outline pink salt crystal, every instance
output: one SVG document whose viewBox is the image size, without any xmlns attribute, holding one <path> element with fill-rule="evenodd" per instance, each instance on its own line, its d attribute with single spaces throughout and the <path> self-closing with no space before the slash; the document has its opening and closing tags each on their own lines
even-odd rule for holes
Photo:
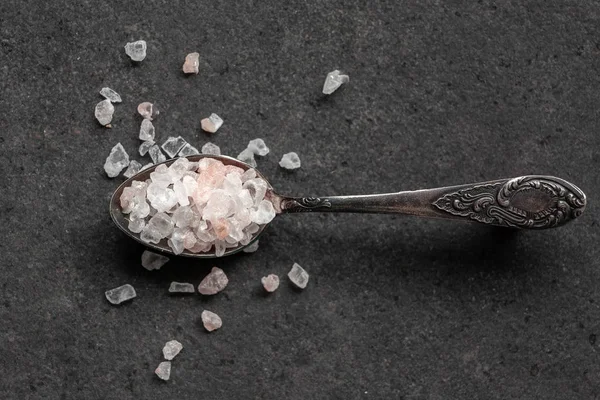
<svg viewBox="0 0 600 400">
<path fill-rule="evenodd" d="M 152 103 L 148 102 L 144 102 L 139 104 L 137 110 L 138 112 L 143 118 L 148 119 L 152 121 L 154 116 L 155 118 L 159 113 Z"/>
<path fill-rule="evenodd" d="M 213 267 L 211 271 L 201 282 L 198 287 L 198 292 L 204 295 L 212 295 L 216 294 L 221 291 L 226 287 L 228 283 L 228 279 L 226 275 L 223 270 L 217 267 Z"/>
<path fill-rule="evenodd" d="M 280 281 L 278 276 L 274 274 L 269 274 L 269 275 L 262 278 L 261 282 L 265 290 L 270 293 L 274 292 L 279 286 Z"/>
<path fill-rule="evenodd" d="M 210 250 L 212 248 L 212 244 L 199 241 L 197 241 L 192 248 L 189 249 L 190 252 L 195 253 L 206 252 Z"/>
<path fill-rule="evenodd" d="M 211 332 L 222 327 L 222 319 L 216 314 L 210 311 L 206 310 L 204 310 L 201 315 L 202 321 L 204 326 L 207 331 Z"/>
<path fill-rule="evenodd" d="M 222 240 L 226 238 L 229 234 L 229 224 L 226 219 L 222 218 L 215 221 L 212 225 L 214 230 L 218 238 Z"/>
<path fill-rule="evenodd" d="M 199 71 L 199 53 L 195 52 L 191 53 L 186 56 L 185 61 L 182 68 L 184 73 L 189 74 L 193 73 L 198 75 Z"/>
<path fill-rule="evenodd" d="M 213 158 L 207 157 L 205 157 L 201 159 L 198 164 L 198 171 L 203 171 L 207 169 L 208 167 L 209 166 L 216 163 L 221 163 L 220 161 Z"/>
</svg>

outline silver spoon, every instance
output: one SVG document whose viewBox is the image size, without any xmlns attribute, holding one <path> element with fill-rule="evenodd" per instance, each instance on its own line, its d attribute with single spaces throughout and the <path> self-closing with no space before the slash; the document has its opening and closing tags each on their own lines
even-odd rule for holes
<svg viewBox="0 0 600 400">
<path fill-rule="evenodd" d="M 561 226 L 580 216 L 584 211 L 586 204 L 586 196 L 578 187 L 560 178 L 534 175 L 447 187 L 383 194 L 348 196 L 316 197 L 288 197 L 277 194 L 264 176 L 257 170 L 257 175 L 266 181 L 268 186 L 266 197 L 272 202 L 277 214 L 304 212 L 342 212 L 402 214 L 476 222 L 497 226 L 526 229 L 543 229 Z M 166 253 L 174 254 L 164 239 L 156 245 L 141 240 L 138 234 L 129 231 L 127 215 L 122 213 L 119 200 L 124 188 L 131 185 L 133 180 L 145 181 L 159 164 L 144 170 L 122 183 L 113 194 L 110 203 L 110 215 L 117 226 L 130 237 L 150 248 Z M 205 157 L 217 159 L 227 165 L 234 165 L 246 170 L 252 167 L 247 164 L 228 156 L 196 155 L 187 157 L 189 161 L 195 162 Z M 191 253 L 185 249 L 181 256 L 201 258 L 215 258 L 214 249 L 206 253 Z M 227 249 L 224 256 L 239 252 L 250 244 Z M 253 242 L 264 230 L 267 225 L 263 225 L 255 235 Z M 161 164 L 171 165 L 176 159 L 171 159 Z"/>
</svg>

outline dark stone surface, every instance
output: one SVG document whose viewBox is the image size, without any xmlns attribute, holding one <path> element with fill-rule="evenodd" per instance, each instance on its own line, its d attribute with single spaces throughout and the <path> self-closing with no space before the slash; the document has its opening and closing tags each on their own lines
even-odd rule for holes
<svg viewBox="0 0 600 400">
<path fill-rule="evenodd" d="M 600 195 L 598 113 L 600 86 L 600 11 L 594 2 L 554 1 L 493 2 L 385 1 L 286 2 L 234 1 L 5 1 L 0 2 L 0 216 L 1 220 L 0 389 L 1 399 L 188 399 L 588 399 L 600 397 L 600 303 L 599 234 L 595 200 Z M 403 217 L 358 215 L 288 215 L 272 223 L 257 252 L 207 263 L 176 259 L 159 272 L 147 272 L 139 264 L 142 247 L 127 239 L 113 226 L 107 213 L 108 198 L 120 181 L 107 179 L 101 167 L 110 149 L 118 140 L 134 155 L 140 120 L 134 109 L 140 101 L 154 101 L 162 111 L 156 125 L 159 140 L 178 133 L 199 147 L 209 138 L 199 131 L 199 119 L 215 111 L 227 121 L 211 139 L 227 153 L 236 155 L 251 138 L 264 137 L 272 152 L 258 164 L 280 192 L 301 195 L 368 193 L 440 186 L 535 173 L 558 175 L 579 185 L 592 201 L 581 220 L 558 230 L 516 233 L 481 226 Z M 226 291 L 212 298 L 168 296 L 170 280 L 199 282 L 214 264 L 225 269 L 231 281 Z M 293 291 L 286 278 L 273 296 L 262 295 L 259 277 L 273 272 L 284 276 L 295 260 L 312 274 L 306 291 Z M 98 126 L 92 112 L 105 84 L 122 94 L 111 131 Z M 163 344 L 174 338 L 186 347 L 174 361 L 171 381 L 165 384 L 154 376 Z M 351 83 L 327 99 L 319 94 L 326 73 L 336 67 L 350 73 Z M 139 298 L 120 307 L 110 306 L 103 291 L 125 283 L 135 285 Z M 123 53 L 125 42 L 138 39 L 148 40 L 148 58 L 134 66 Z M 201 329 L 200 312 L 206 307 L 222 316 L 224 328 L 209 335 Z M 293 174 L 280 170 L 276 161 L 287 151 L 298 151 L 304 166 Z M 179 71 L 186 53 L 201 53 L 201 74 L 187 78 Z"/>
</svg>

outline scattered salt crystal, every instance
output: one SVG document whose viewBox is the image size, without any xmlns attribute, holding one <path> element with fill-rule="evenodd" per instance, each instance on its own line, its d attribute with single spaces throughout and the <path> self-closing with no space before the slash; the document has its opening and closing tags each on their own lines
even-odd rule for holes
<svg viewBox="0 0 600 400">
<path fill-rule="evenodd" d="M 307 285 L 309 279 L 309 275 L 301 266 L 294 262 L 292 269 L 289 271 L 288 276 L 291 282 L 300 289 L 304 289 Z"/>
<path fill-rule="evenodd" d="M 212 295 L 216 294 L 221 291 L 226 287 L 228 283 L 228 279 L 226 275 L 223 270 L 217 267 L 213 267 L 211 271 L 201 282 L 198 287 L 198 292 L 204 295 Z"/>
<path fill-rule="evenodd" d="M 107 87 L 105 87 L 101 89 L 100 94 L 104 97 L 109 100 L 113 103 L 118 103 L 122 102 L 122 100 L 119 94 L 113 90 Z"/>
<path fill-rule="evenodd" d="M 163 348 L 163 355 L 166 360 L 173 360 L 174 357 L 178 355 L 183 348 L 182 344 L 176 340 L 171 340 L 167 342 Z"/>
<path fill-rule="evenodd" d="M 153 118 L 157 117 L 159 113 L 158 109 L 151 103 L 149 102 L 144 102 L 139 104 L 137 110 L 140 115 L 145 119 L 148 119 L 152 122 Z"/>
<path fill-rule="evenodd" d="M 147 154 L 149 150 L 155 143 L 154 141 L 150 140 L 148 141 L 144 141 L 139 147 L 139 152 L 140 156 L 143 156 Z"/>
<path fill-rule="evenodd" d="M 132 299 L 136 297 L 136 293 L 134 288 L 129 284 L 125 284 L 125 285 L 106 291 L 105 295 L 108 301 L 112 304 L 117 305 L 128 300 Z"/>
<path fill-rule="evenodd" d="M 152 123 L 149 119 L 144 118 L 142 121 L 139 134 L 139 139 L 146 142 L 148 141 L 153 142 L 155 137 L 155 129 Z"/>
<path fill-rule="evenodd" d="M 268 276 L 262 277 L 261 282 L 263 286 L 266 291 L 271 293 L 275 291 L 279 287 L 280 281 L 278 276 L 274 274 L 269 274 Z"/>
<path fill-rule="evenodd" d="M 135 160 L 131 160 L 129 165 L 127 169 L 123 174 L 126 178 L 130 178 L 136 174 L 141 170 L 142 166 L 139 162 Z"/>
<path fill-rule="evenodd" d="M 250 149 L 246 148 L 236 157 L 238 160 L 244 162 L 254 168 L 255 167 L 257 166 L 254 156 L 254 152 Z"/>
<path fill-rule="evenodd" d="M 250 141 L 247 147 L 247 149 L 251 150 L 255 155 L 264 156 L 268 154 L 269 153 L 269 149 L 266 145 L 263 139 L 258 138 Z"/>
<path fill-rule="evenodd" d="M 187 143 L 181 136 L 176 137 L 169 137 L 161 146 L 164 151 L 172 158 L 176 156 L 177 154 Z"/>
<path fill-rule="evenodd" d="M 243 249 L 243 252 L 248 253 L 252 253 L 257 251 L 259 247 L 259 241 L 257 240 L 251 244 L 247 246 Z"/>
<path fill-rule="evenodd" d="M 162 162 L 166 161 L 166 158 L 158 146 L 159 145 L 153 145 L 148 151 L 149 154 L 154 164 L 162 163 Z"/>
<path fill-rule="evenodd" d="M 109 178 L 113 178 L 119 175 L 119 174 L 124 168 L 128 166 L 130 162 L 129 157 L 121 143 L 119 143 L 113 147 L 109 155 L 106 159 L 104 166 L 104 169 Z"/>
<path fill-rule="evenodd" d="M 158 366 L 155 371 L 155 373 L 160 379 L 165 380 L 169 380 L 171 371 L 171 362 L 169 361 L 162 361 Z"/>
<path fill-rule="evenodd" d="M 291 152 L 283 155 L 282 158 L 279 163 L 280 166 L 286 169 L 295 169 L 300 168 L 301 164 L 299 156 L 295 152 Z"/>
<path fill-rule="evenodd" d="M 145 269 L 149 270 L 158 270 L 168 262 L 169 258 L 165 256 L 146 250 L 142 253 L 141 261 L 142 265 Z"/>
<path fill-rule="evenodd" d="M 104 99 L 106 100 L 101 101 L 96 105 L 95 110 L 95 116 L 98 121 L 101 125 L 109 127 L 113 117 L 114 111 L 114 107 L 109 99 Z"/>
<path fill-rule="evenodd" d="M 146 55 L 147 45 L 144 40 L 139 40 L 137 41 L 128 43 L 124 46 L 126 54 L 131 58 L 131 60 L 139 62 L 145 59 Z"/>
<path fill-rule="evenodd" d="M 201 153 L 194 147 L 188 143 L 186 143 L 181 149 L 179 152 L 179 156 L 184 157 L 190 156 L 193 155 L 197 155 Z"/>
<path fill-rule="evenodd" d="M 217 314 L 207 310 L 204 310 L 201 315 L 202 321 L 204 326 L 207 331 L 211 332 L 222 327 L 222 320 Z"/>
<path fill-rule="evenodd" d="M 209 133 L 215 133 L 222 125 L 224 121 L 217 114 L 213 113 L 207 118 L 205 118 L 201 120 L 201 128 L 205 131 Z"/>
<path fill-rule="evenodd" d="M 341 74 L 339 70 L 334 70 L 328 74 L 324 83 L 322 92 L 327 95 L 328 95 L 334 92 L 343 84 L 349 82 L 349 76 Z"/>
<path fill-rule="evenodd" d="M 185 61 L 182 68 L 184 73 L 189 74 L 193 73 L 198 75 L 199 71 L 199 53 L 195 52 L 192 53 L 188 54 L 185 59 Z"/>
<path fill-rule="evenodd" d="M 153 166 L 155 164 L 151 163 L 149 163 L 145 164 L 145 165 L 141 167 L 140 172 L 144 170 Z"/>
<path fill-rule="evenodd" d="M 221 155 L 220 147 L 210 142 L 208 142 L 202 146 L 201 150 L 202 154 L 209 155 Z"/>
<path fill-rule="evenodd" d="M 171 282 L 169 289 L 170 294 L 171 293 L 195 293 L 195 288 L 193 284 L 189 283 Z"/>
</svg>

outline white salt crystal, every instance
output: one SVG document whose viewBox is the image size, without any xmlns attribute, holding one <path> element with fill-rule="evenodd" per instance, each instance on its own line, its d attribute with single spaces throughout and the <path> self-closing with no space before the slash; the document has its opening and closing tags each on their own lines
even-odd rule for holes
<svg viewBox="0 0 600 400">
<path fill-rule="evenodd" d="M 109 99 L 104 99 L 106 100 L 101 101 L 96 105 L 95 110 L 95 116 L 99 123 L 104 126 L 109 126 L 112 120 L 115 108 Z"/>
<path fill-rule="evenodd" d="M 150 226 L 148 223 L 143 229 L 141 233 L 140 234 L 140 239 L 148 243 L 155 243 L 153 244 L 159 243 L 162 238 L 161 234 L 159 232 L 154 226 Z"/>
<path fill-rule="evenodd" d="M 149 150 L 155 143 L 155 142 L 151 140 L 149 141 L 145 141 L 141 144 L 139 148 L 139 152 L 140 156 L 143 156 L 147 154 Z"/>
<path fill-rule="evenodd" d="M 163 212 L 158 211 L 150 220 L 147 226 L 155 228 L 162 238 L 168 237 L 172 233 L 174 228 L 174 224 L 172 220 L 168 215 Z"/>
<path fill-rule="evenodd" d="M 226 287 L 228 283 L 228 279 L 226 275 L 223 270 L 217 267 L 213 267 L 211 271 L 201 282 L 198 287 L 198 292 L 204 295 L 212 295 L 216 294 L 221 291 Z"/>
<path fill-rule="evenodd" d="M 274 292 L 279 287 L 280 281 L 278 276 L 274 274 L 268 274 L 270 275 L 261 278 L 261 282 L 265 290 L 270 293 Z"/>
<path fill-rule="evenodd" d="M 125 285 L 109 290 L 105 292 L 105 296 L 110 303 L 116 305 L 121 304 L 121 303 L 136 297 L 136 293 L 134 288 L 129 284 L 125 284 Z"/>
<path fill-rule="evenodd" d="M 172 250 L 175 255 L 181 254 L 185 248 L 184 244 L 185 232 L 180 228 L 175 228 L 167 242 L 167 243 Z"/>
<path fill-rule="evenodd" d="M 257 175 L 255 170 L 252 168 L 251 168 L 247 170 L 241 175 L 241 178 L 242 182 L 246 182 L 248 180 L 256 178 Z"/>
<path fill-rule="evenodd" d="M 105 87 L 101 89 L 100 94 L 104 97 L 109 100 L 113 103 L 118 103 L 122 102 L 122 100 L 119 94 L 113 90 L 107 87 Z"/>
<path fill-rule="evenodd" d="M 251 244 L 247 246 L 243 249 L 243 252 L 248 253 L 252 253 L 257 251 L 259 247 L 259 241 L 257 240 Z"/>
<path fill-rule="evenodd" d="M 126 178 L 130 178 L 136 174 L 141 170 L 142 166 L 139 162 L 135 160 L 131 160 L 129 165 L 127 169 L 123 174 Z"/>
<path fill-rule="evenodd" d="M 137 111 L 144 119 L 148 119 L 152 122 L 153 118 L 157 117 L 159 113 L 158 109 L 151 103 L 149 102 L 143 102 L 138 105 Z"/>
<path fill-rule="evenodd" d="M 322 92 L 327 95 L 328 95 L 334 92 L 343 84 L 349 82 L 349 75 L 342 75 L 339 70 L 334 70 L 328 74 L 324 83 Z"/>
<path fill-rule="evenodd" d="M 181 149 L 179 152 L 179 156 L 184 157 L 201 154 L 200 153 L 195 147 L 194 147 L 188 143 L 186 143 Z"/>
<path fill-rule="evenodd" d="M 266 145 L 263 139 L 258 138 L 250 141 L 247 147 L 247 149 L 251 150 L 255 155 L 264 156 L 268 154 L 269 153 L 269 149 Z"/>
<path fill-rule="evenodd" d="M 149 119 L 143 119 L 140 127 L 139 138 L 141 140 L 146 142 L 149 141 L 153 142 L 155 137 L 155 129 L 152 123 Z"/>
<path fill-rule="evenodd" d="M 144 229 L 145 225 L 145 220 L 143 219 L 137 219 L 133 218 L 129 220 L 128 228 L 129 230 L 135 233 L 139 233 Z"/>
<path fill-rule="evenodd" d="M 236 157 L 238 160 L 244 162 L 254 168 L 257 166 L 254 156 L 254 152 L 250 149 L 246 148 Z"/>
<path fill-rule="evenodd" d="M 202 146 L 201 150 L 202 154 L 209 155 L 221 155 L 220 147 L 210 142 L 208 142 Z"/>
<path fill-rule="evenodd" d="M 267 200 L 262 200 L 259 204 L 257 208 L 252 217 L 253 221 L 258 224 L 262 225 L 268 223 L 274 219 L 276 215 L 274 208 L 271 202 Z"/>
<path fill-rule="evenodd" d="M 259 203 L 264 199 L 267 189 L 267 182 L 262 179 L 258 178 L 247 180 L 247 181 L 243 183 L 243 189 L 247 189 L 252 197 L 254 204 L 258 206 Z"/>
<path fill-rule="evenodd" d="M 153 145 L 148 151 L 149 154 L 154 164 L 162 163 L 162 162 L 166 161 L 166 158 L 158 146 L 159 145 Z"/>
<path fill-rule="evenodd" d="M 173 281 L 170 285 L 169 290 L 170 293 L 195 293 L 195 288 L 193 284 L 189 283 L 182 283 Z"/>
<path fill-rule="evenodd" d="M 292 269 L 289 271 L 288 276 L 291 282 L 300 289 L 304 289 L 307 285 L 309 279 L 309 275 L 301 266 L 294 262 Z"/>
<path fill-rule="evenodd" d="M 129 157 L 121 143 L 119 143 L 113 147 L 109 155 L 106 159 L 104 166 L 104 169 L 109 178 L 113 178 L 119 175 L 119 174 L 124 168 L 128 166 L 130 162 Z"/>
<path fill-rule="evenodd" d="M 207 118 L 205 118 L 201 120 L 201 128 L 205 131 L 209 133 L 215 133 L 222 125 L 224 121 L 217 114 L 213 113 Z"/>
<path fill-rule="evenodd" d="M 147 45 L 144 40 L 140 40 L 133 42 L 129 42 L 124 46 L 126 54 L 134 61 L 139 62 L 145 59 L 146 55 Z"/>
<path fill-rule="evenodd" d="M 159 364 L 155 371 L 155 373 L 160 379 L 165 380 L 165 381 L 170 379 L 171 367 L 171 362 L 169 361 L 164 361 Z"/>
<path fill-rule="evenodd" d="M 147 250 L 145 250 L 142 255 L 141 260 L 142 266 L 149 271 L 154 270 L 158 270 L 168 262 L 169 258 L 163 255 L 158 254 Z"/>
<path fill-rule="evenodd" d="M 199 72 L 199 53 L 195 52 L 191 53 L 190 53 L 186 56 L 185 61 L 182 68 L 184 73 L 189 74 L 193 73 L 194 74 L 198 74 Z"/>
<path fill-rule="evenodd" d="M 155 164 L 151 163 L 149 163 L 145 164 L 145 165 L 141 167 L 140 172 L 144 170 L 153 166 Z"/>
<path fill-rule="evenodd" d="M 282 158 L 279 163 L 280 166 L 286 169 L 295 169 L 300 168 L 301 164 L 299 156 L 295 152 L 291 152 L 283 155 Z"/>
<path fill-rule="evenodd" d="M 182 344 L 176 340 L 171 340 L 167 342 L 163 348 L 163 355 L 166 360 L 173 360 L 174 357 L 178 355 L 183 348 Z"/>
<path fill-rule="evenodd" d="M 204 326 L 207 331 L 211 332 L 222 327 L 222 320 L 217 314 L 207 310 L 204 310 L 201 315 L 202 321 Z"/>
<path fill-rule="evenodd" d="M 176 156 L 177 154 L 187 143 L 181 136 L 176 137 L 169 137 L 161 146 L 164 151 L 172 158 Z"/>
<path fill-rule="evenodd" d="M 176 180 L 174 184 L 173 185 L 173 190 L 180 206 L 187 206 L 190 204 L 185 186 L 184 185 L 181 180 Z"/>
</svg>

